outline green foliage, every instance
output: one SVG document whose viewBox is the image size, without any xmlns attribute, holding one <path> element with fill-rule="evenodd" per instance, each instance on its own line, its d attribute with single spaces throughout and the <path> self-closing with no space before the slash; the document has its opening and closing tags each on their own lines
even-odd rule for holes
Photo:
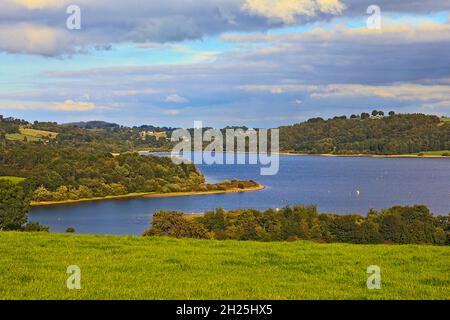
<svg viewBox="0 0 450 320">
<path fill-rule="evenodd" d="M 29 144 L 12 145 L 0 146 L 0 175 L 25 176 L 24 188 L 31 193 L 33 201 L 59 201 L 84 199 L 94 197 L 115 196 L 133 193 L 156 192 L 185 192 L 199 190 L 205 183 L 205 179 L 195 166 L 190 164 L 176 165 L 169 158 L 149 156 L 142 156 L 136 153 L 126 153 L 115 157 L 108 153 L 93 150 L 89 151 L 71 147 L 57 146 L 41 146 Z"/>
<path fill-rule="evenodd" d="M 7 180 L 0 179 L 0 230 L 18 230 L 27 222 L 27 213 L 29 210 L 29 197 L 23 189 L 21 185 Z"/>
<path fill-rule="evenodd" d="M 164 212 L 157 213 L 152 223 L 152 228 L 145 235 L 163 235 L 175 237 L 190 237 L 187 231 L 194 221 L 203 227 L 200 238 L 206 237 L 206 233 L 214 239 L 223 240 L 227 239 L 242 240 L 275 241 L 303 239 L 324 242 L 338 242 L 360 244 L 395 243 L 400 244 L 409 244 L 413 243 L 443 245 L 449 244 L 449 220 L 442 217 L 436 217 L 432 215 L 427 207 L 421 205 L 405 207 L 397 206 L 378 212 L 372 209 L 366 217 L 355 215 L 320 214 L 314 206 L 303 207 L 305 206 L 286 207 L 281 210 L 267 210 L 263 212 L 256 210 L 237 210 L 228 212 L 220 209 L 206 213 L 202 216 L 196 217 L 192 221 L 187 219 L 182 213 Z"/>
<path fill-rule="evenodd" d="M 44 226 L 37 222 L 28 222 L 22 229 L 22 231 L 29 232 L 49 232 L 49 228 L 48 226 Z"/>
<path fill-rule="evenodd" d="M 152 216 L 152 228 L 144 233 L 144 236 L 161 236 L 165 235 L 177 238 L 208 238 L 207 232 L 203 225 L 195 221 L 185 219 L 183 213 L 170 211 L 161 211 Z"/>
<path fill-rule="evenodd" d="M 361 115 L 360 119 L 344 119 L 340 118 L 318 121 L 309 121 L 291 126 L 280 127 L 280 150 L 316 154 L 328 153 L 343 154 L 405 154 L 429 151 L 450 150 L 450 122 L 442 122 L 440 118 L 421 114 L 399 115 L 392 114 L 388 117 L 383 117 L 376 111 L 377 118 L 370 118 L 369 114 L 365 113 Z"/>
</svg>

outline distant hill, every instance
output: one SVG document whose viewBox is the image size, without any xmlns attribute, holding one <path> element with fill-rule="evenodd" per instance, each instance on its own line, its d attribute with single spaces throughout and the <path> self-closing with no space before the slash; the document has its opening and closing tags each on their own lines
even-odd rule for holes
<svg viewBox="0 0 450 320">
<path fill-rule="evenodd" d="M 450 119 L 446 117 L 438 117 L 433 115 L 417 114 L 396 114 L 392 111 L 388 115 L 374 110 L 371 115 L 365 112 L 360 115 L 338 116 L 331 119 L 314 118 L 302 123 L 280 127 L 280 151 L 286 152 L 312 154 L 333 154 L 340 155 L 360 154 L 395 155 L 402 154 L 445 155 L 450 154 Z M 48 143 L 82 146 L 89 148 L 94 146 L 97 150 L 101 149 L 107 152 L 123 152 L 133 150 L 152 149 L 168 151 L 173 147 L 174 143 L 169 139 L 174 128 L 148 125 L 129 127 L 103 121 L 74 122 L 61 125 L 54 122 L 36 122 L 30 123 L 23 120 L 11 118 L 4 118 L 0 117 L 0 139 L 41 143 L 43 131 L 51 135 Z M 24 127 L 28 130 L 27 136 L 33 133 L 33 137 L 24 138 Z"/>
<path fill-rule="evenodd" d="M 387 116 L 380 116 L 370 117 L 367 113 L 365 117 L 353 116 L 349 119 L 344 116 L 326 120 L 319 118 L 311 119 L 303 123 L 288 126 L 280 127 L 280 149 L 284 151 L 292 151 L 301 153 L 320 154 L 332 153 L 337 154 L 405 154 L 443 150 L 450 150 L 450 123 L 446 119 L 431 115 L 417 114 L 403 114 Z"/>
<path fill-rule="evenodd" d="M 81 128 L 90 129 L 100 129 L 113 128 L 117 128 L 121 126 L 115 123 L 111 123 L 103 121 L 89 121 L 87 122 L 75 122 L 71 123 L 63 124 L 63 126 L 68 126 Z"/>
</svg>

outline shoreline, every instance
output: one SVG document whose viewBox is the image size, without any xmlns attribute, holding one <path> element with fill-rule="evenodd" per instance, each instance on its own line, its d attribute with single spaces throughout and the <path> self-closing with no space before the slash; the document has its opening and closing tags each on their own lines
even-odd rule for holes
<svg viewBox="0 0 450 320">
<path fill-rule="evenodd" d="M 196 191 L 186 192 L 162 193 L 147 192 L 143 193 L 133 193 L 124 195 L 114 196 L 97 197 L 74 200 L 54 201 L 35 202 L 31 202 L 30 207 L 36 207 L 53 206 L 69 204 L 74 204 L 88 202 L 111 200 L 120 200 L 138 198 L 158 198 L 177 197 L 181 197 L 203 195 L 217 194 L 236 193 L 259 191 L 267 188 L 263 185 L 259 184 L 257 186 L 241 189 L 235 188 L 227 190 Z"/>
<path fill-rule="evenodd" d="M 277 153 L 280 155 L 299 156 L 309 156 L 332 157 L 356 157 L 379 158 L 449 158 L 450 160 L 450 156 L 434 155 L 427 155 L 425 154 L 420 156 L 415 154 L 395 154 L 391 155 L 371 154 L 310 154 L 300 153 L 282 152 Z"/>
<path fill-rule="evenodd" d="M 278 152 L 274 152 L 273 154 L 290 156 L 308 156 L 331 157 L 358 157 L 381 158 L 449 158 L 450 160 L 450 156 L 435 155 L 431 155 L 423 154 L 425 155 L 411 154 L 394 154 L 390 155 L 376 154 L 316 154 L 300 153 L 285 151 Z M 172 151 L 157 151 L 151 150 L 153 151 L 143 150 L 133 151 L 139 153 L 143 152 L 151 154 L 164 153 L 169 153 Z M 232 153 L 249 154 L 257 154 L 252 152 L 232 152 Z M 223 151 L 223 153 L 231 153 L 227 151 Z"/>
</svg>

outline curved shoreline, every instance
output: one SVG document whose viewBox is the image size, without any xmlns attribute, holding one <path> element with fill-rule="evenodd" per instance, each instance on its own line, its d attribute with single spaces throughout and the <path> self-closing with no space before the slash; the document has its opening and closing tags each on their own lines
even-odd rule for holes
<svg viewBox="0 0 450 320">
<path fill-rule="evenodd" d="M 227 190 L 198 191 L 186 192 L 162 193 L 134 193 L 123 195 L 115 196 L 97 197 L 82 199 L 75 200 L 55 201 L 35 202 L 31 202 L 30 206 L 32 207 L 53 206 L 69 204 L 75 204 L 79 203 L 99 201 L 110 200 L 120 200 L 138 198 L 158 198 L 177 197 L 181 197 L 203 195 L 217 194 L 236 193 L 258 191 L 262 190 L 266 188 L 264 185 L 258 184 L 258 186 L 241 189 L 235 188 Z"/>
</svg>

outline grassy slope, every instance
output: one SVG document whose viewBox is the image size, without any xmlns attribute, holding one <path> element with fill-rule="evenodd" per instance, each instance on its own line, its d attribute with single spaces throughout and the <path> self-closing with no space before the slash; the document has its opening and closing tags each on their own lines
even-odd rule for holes
<svg viewBox="0 0 450 320">
<path fill-rule="evenodd" d="M 14 183 L 18 183 L 23 181 L 26 179 L 21 177 L 7 176 L 0 176 L 0 179 L 8 180 Z"/>
<path fill-rule="evenodd" d="M 56 138 L 58 134 L 53 132 L 40 130 L 36 130 L 28 128 L 21 128 L 19 129 L 20 133 L 11 134 L 7 134 L 5 135 L 8 140 L 17 141 L 24 141 L 25 136 L 29 142 L 35 142 L 42 141 L 42 139 L 52 139 Z"/>
<path fill-rule="evenodd" d="M 159 238 L 64 235 L 0 232 L 0 299 L 120 299 L 334 299 L 424 299 L 433 298 L 450 299 L 450 247 L 402 246 L 331 244 L 317 244 L 309 242 L 269 243 L 196 240 L 180 240 Z M 70 265 L 79 265 L 82 272 L 82 290 L 69 291 L 66 287 L 66 268 Z M 365 285 L 367 277 L 366 268 L 370 265 L 379 265 L 382 270 L 382 290 L 368 290 Z"/>
<path fill-rule="evenodd" d="M 7 134 L 5 135 L 6 139 L 14 141 L 24 141 L 25 136 L 29 142 L 34 142 L 41 141 L 41 139 L 37 137 L 24 135 L 22 134 L 16 133 L 14 134 Z"/>
<path fill-rule="evenodd" d="M 38 130 L 27 128 L 20 128 L 20 133 L 23 135 L 39 138 L 42 138 L 53 139 L 57 137 L 58 133 L 48 131 Z"/>
</svg>

